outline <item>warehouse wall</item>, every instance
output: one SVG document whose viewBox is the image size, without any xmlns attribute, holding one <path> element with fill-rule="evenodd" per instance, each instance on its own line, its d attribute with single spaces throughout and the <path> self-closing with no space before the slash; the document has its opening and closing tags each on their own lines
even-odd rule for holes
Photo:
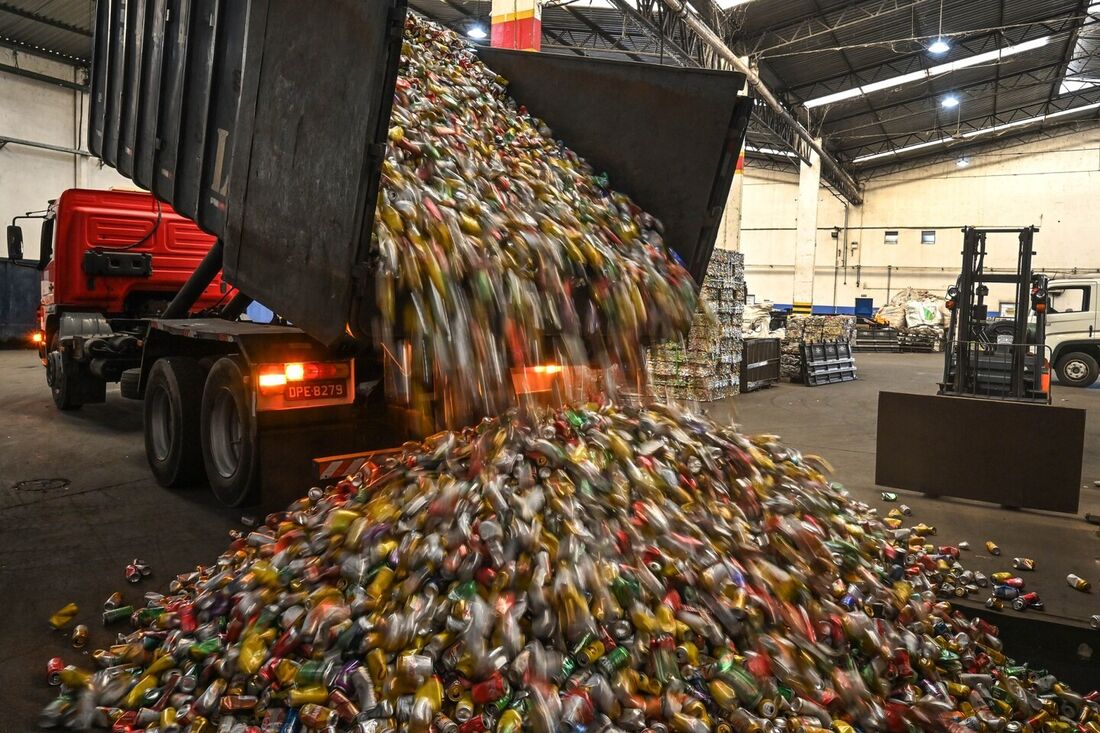
<svg viewBox="0 0 1100 733">
<path fill-rule="evenodd" d="M 0 148 L 0 223 L 6 226 L 15 215 L 44 208 L 49 200 L 71 187 L 131 187 L 135 185 L 94 159 L 12 144 Z M 86 139 L 88 100 L 85 94 L 35 80 L 0 72 L 0 135 L 72 148 L 87 149 Z M 77 70 L 65 64 L 0 49 L 0 62 L 56 77 L 78 81 Z M 18 222 L 23 227 L 26 258 L 38 258 L 39 225 L 36 220 Z"/>
<path fill-rule="evenodd" d="M 864 205 L 848 209 L 848 234 L 844 237 L 845 205 L 826 190 L 819 191 L 817 269 L 814 304 L 852 307 L 855 297 L 866 295 L 880 305 L 900 288 L 911 286 L 941 292 L 956 279 L 960 262 L 961 226 L 1014 227 L 1036 224 L 1042 228 L 1036 239 L 1036 267 L 1047 272 L 1100 269 L 1100 238 L 1091 215 L 1100 199 L 1100 127 L 1042 142 L 1021 143 L 968 155 L 972 165 L 960 169 L 953 161 L 873 179 L 866 188 Z M 781 303 L 791 303 L 793 287 L 793 257 L 797 202 L 797 176 L 753 169 L 748 161 L 743 201 L 741 247 L 746 257 L 746 276 L 749 293 Z M 994 267 L 1015 267 L 1016 247 L 1013 237 L 996 238 L 988 264 Z M 921 244 L 923 230 L 935 232 L 935 244 Z M 898 244 L 885 244 L 885 231 L 898 231 Z M 846 241 L 849 267 L 845 270 L 839 248 Z M 1007 292 L 993 291 L 991 303 L 1011 297 Z M 830 235 L 833 226 L 842 229 L 837 240 Z"/>
</svg>

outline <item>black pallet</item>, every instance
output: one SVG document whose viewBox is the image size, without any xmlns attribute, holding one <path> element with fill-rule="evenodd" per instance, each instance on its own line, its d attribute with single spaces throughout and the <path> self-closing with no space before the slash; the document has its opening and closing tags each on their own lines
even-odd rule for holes
<svg viewBox="0 0 1100 733">
<path fill-rule="evenodd" d="M 856 368 L 851 345 L 844 342 L 837 341 L 820 343 L 801 343 L 802 369 L 803 382 L 808 386 L 816 386 L 856 380 Z"/>
<path fill-rule="evenodd" d="M 899 332 L 892 328 L 880 328 L 876 329 L 856 329 L 854 351 L 859 352 L 899 352 L 901 349 L 899 341 Z"/>
<path fill-rule="evenodd" d="M 778 383 L 780 376 L 780 340 L 776 338 L 750 338 L 743 341 L 743 353 L 740 369 L 740 392 L 746 393 Z"/>
</svg>

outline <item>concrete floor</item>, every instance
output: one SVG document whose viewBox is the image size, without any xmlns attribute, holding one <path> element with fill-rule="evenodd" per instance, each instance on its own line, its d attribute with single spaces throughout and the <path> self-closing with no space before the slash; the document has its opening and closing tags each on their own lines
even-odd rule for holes
<svg viewBox="0 0 1100 733">
<path fill-rule="evenodd" d="M 114 635 L 99 623 L 102 601 L 113 591 L 122 590 L 128 602 L 139 604 L 145 590 L 163 590 L 174 574 L 215 559 L 227 543 L 227 530 L 240 526 L 240 512 L 219 507 L 205 490 L 171 492 L 155 485 L 144 460 L 140 403 L 123 400 L 113 387 L 105 405 L 90 405 L 75 413 L 59 413 L 54 407 L 34 352 L 0 350 L 0 606 L 6 614 L 0 625 L 0 687 L 7 702 L 0 733 L 30 729 L 51 694 L 44 681 L 46 660 L 55 654 L 78 664 L 85 653 L 71 649 L 65 636 L 49 629 L 47 618 L 68 601 L 81 607 L 77 620 L 92 629 L 87 650 L 108 645 Z M 943 361 L 939 354 L 858 354 L 859 382 L 815 388 L 786 384 L 710 406 L 711 415 L 722 420 L 737 419 L 748 431 L 776 433 L 804 452 L 825 456 L 836 469 L 835 477 L 859 497 L 887 510 L 873 481 L 878 392 L 883 389 L 932 394 Z M 1048 617 L 1072 621 L 1100 611 L 1099 594 L 1081 595 L 1065 587 L 1064 576 L 1073 571 L 1100 585 L 1100 544 L 1095 529 L 1078 518 L 1033 511 L 1012 511 L 958 500 L 936 499 L 901 492 L 901 501 L 914 508 L 914 519 L 937 526 L 943 544 L 969 540 L 975 550 L 964 557 L 968 566 L 987 573 L 1006 568 L 1005 558 L 1022 555 L 1038 559 L 1040 569 L 1026 578 L 1044 596 Z M 1100 491 L 1091 486 L 1100 473 L 1100 390 L 1056 390 L 1056 403 L 1088 409 L 1081 512 L 1100 512 Z M 124 566 L 136 556 L 150 563 L 154 575 L 138 586 L 128 586 L 123 577 Z M 36 479 L 61 479 L 59 488 L 20 488 L 19 482 Z M 1005 556 L 998 561 L 980 550 L 987 538 L 1001 545 Z"/>
</svg>

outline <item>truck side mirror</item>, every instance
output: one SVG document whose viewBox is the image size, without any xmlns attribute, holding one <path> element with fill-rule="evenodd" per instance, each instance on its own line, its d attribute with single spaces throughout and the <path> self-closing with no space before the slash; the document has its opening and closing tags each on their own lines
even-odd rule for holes
<svg viewBox="0 0 1100 733">
<path fill-rule="evenodd" d="M 19 225 L 12 224 L 7 226 L 7 247 L 8 259 L 14 262 L 20 262 L 23 258 L 23 236 L 21 228 Z"/>
</svg>

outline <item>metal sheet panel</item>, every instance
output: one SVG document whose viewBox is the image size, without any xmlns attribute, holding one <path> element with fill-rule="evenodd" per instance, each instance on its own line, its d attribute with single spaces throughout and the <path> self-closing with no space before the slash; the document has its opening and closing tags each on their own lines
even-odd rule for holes
<svg viewBox="0 0 1100 733">
<path fill-rule="evenodd" d="M 166 0 L 151 0 L 145 14 L 145 39 L 143 52 L 140 107 L 135 132 L 133 172 L 133 180 L 145 189 L 152 190 L 156 136 L 164 54 Z"/>
<path fill-rule="evenodd" d="M 247 4 L 242 2 L 224 2 L 219 27 L 211 85 L 204 153 L 202 157 L 202 174 L 199 182 L 198 223 L 203 229 L 213 232 L 224 231 L 232 148 L 243 67 Z"/>
<path fill-rule="evenodd" d="M 249 36 L 229 194 L 224 271 L 227 280 L 260 302 L 270 306 L 318 340 L 329 344 L 341 337 L 360 298 L 371 299 L 356 281 L 356 272 L 370 280 L 367 262 L 386 131 L 395 83 L 404 16 L 404 0 L 334 0 L 325 3 L 325 13 L 307 11 L 294 0 L 252 0 L 248 18 Z"/>
<path fill-rule="evenodd" d="M 613 188 L 624 192 L 665 224 L 665 241 L 680 256 L 698 285 L 705 275 L 749 119 L 751 101 L 736 97 L 745 80 L 743 74 L 485 48 L 478 48 L 478 54 L 487 65 L 509 81 L 509 94 L 548 124 L 555 136 L 588 160 L 597 171 L 607 171 Z"/>
<path fill-rule="evenodd" d="M 145 21 L 146 2 L 141 1 L 126 2 L 125 55 L 123 63 L 123 79 L 121 93 L 120 130 L 116 165 L 120 173 L 132 178 L 133 170 L 134 150 L 139 112 L 142 102 L 142 73 L 143 47 L 146 34 Z"/>
<path fill-rule="evenodd" d="M 1085 410 L 1037 404 L 984 399 L 881 392 L 879 396 L 875 482 L 880 485 L 937 495 L 979 500 L 1008 506 L 1072 513 L 1078 512 L 1084 442 Z"/>
<path fill-rule="evenodd" d="M 119 0 L 111 4 L 111 13 L 107 21 L 106 36 L 110 49 L 103 62 L 107 65 L 104 99 L 104 134 L 102 150 L 100 156 L 108 165 L 117 166 L 119 142 L 125 55 L 126 51 L 126 4 Z M 93 74 L 93 81 L 97 78 L 98 74 Z M 93 93 L 93 99 L 100 95 Z"/>
<path fill-rule="evenodd" d="M 110 39 L 109 26 L 113 10 L 113 0 L 99 0 L 97 7 L 96 28 L 94 34 L 94 56 L 97 60 L 93 67 L 91 76 L 92 90 L 90 98 L 88 147 L 95 156 L 102 157 L 104 139 L 107 89 L 106 84 L 109 62 Z"/>
<path fill-rule="evenodd" d="M 174 201 L 176 181 L 176 173 L 186 71 L 186 62 L 192 21 L 191 0 L 168 0 L 165 28 L 165 40 L 154 155 L 153 192 L 157 197 L 169 202 Z"/>
<path fill-rule="evenodd" d="M 224 3 L 220 0 L 193 0 L 191 31 L 188 43 L 186 73 L 176 171 L 175 189 L 172 204 L 176 211 L 189 218 L 197 221 L 201 174 L 208 126 L 208 114 L 211 102 L 213 72 L 218 34 L 228 32 L 220 23 Z"/>
</svg>

